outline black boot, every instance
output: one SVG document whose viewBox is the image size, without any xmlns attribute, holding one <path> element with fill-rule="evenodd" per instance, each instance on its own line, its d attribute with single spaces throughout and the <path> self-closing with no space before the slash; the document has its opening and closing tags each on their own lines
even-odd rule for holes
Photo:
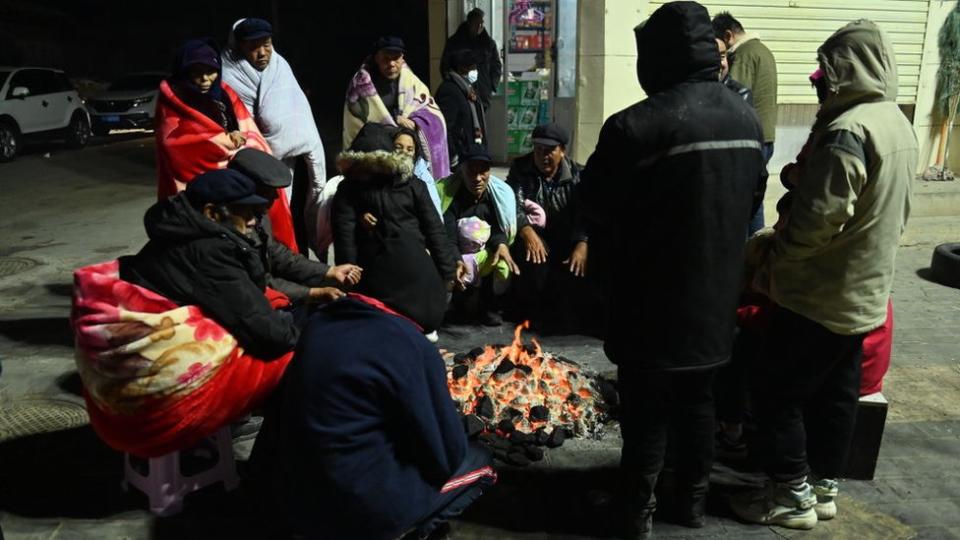
<svg viewBox="0 0 960 540">
<path fill-rule="evenodd" d="M 631 480 L 625 479 L 618 497 L 619 519 L 618 536 L 626 540 L 641 540 L 651 538 L 653 515 L 656 509 L 657 499 L 653 492 L 657 482 L 658 474 L 647 474 L 636 477 Z"/>
<path fill-rule="evenodd" d="M 680 487 L 675 499 L 675 517 L 678 524 L 693 528 L 701 528 L 705 526 L 705 514 L 706 498 L 709 485 L 709 478 L 704 478 Z"/>
</svg>

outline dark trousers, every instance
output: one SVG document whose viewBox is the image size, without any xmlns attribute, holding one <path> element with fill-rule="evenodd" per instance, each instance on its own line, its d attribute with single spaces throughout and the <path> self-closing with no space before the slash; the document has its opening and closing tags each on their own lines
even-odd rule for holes
<svg viewBox="0 0 960 540">
<path fill-rule="evenodd" d="M 741 329 L 734 342 L 730 362 L 720 368 L 717 373 L 715 388 L 716 409 L 718 420 L 730 424 L 742 423 L 745 419 L 749 401 L 749 377 L 760 349 L 762 336 L 751 330 Z"/>
<path fill-rule="evenodd" d="M 641 507 L 653 508 L 655 504 L 654 491 L 658 475 L 663 467 L 668 433 L 675 437 L 671 445 L 675 450 L 677 496 L 694 498 L 705 495 L 713 460 L 715 419 L 713 396 L 714 370 L 656 373 L 639 372 L 621 367 L 618 372 L 622 411 L 621 424 L 623 443 L 621 462 L 621 481 L 620 494 L 628 504 Z"/>
<path fill-rule="evenodd" d="M 291 199 L 289 202 L 293 222 L 295 238 L 300 253 L 304 254 L 305 256 L 309 254 L 309 237 L 306 224 L 305 213 L 305 201 L 311 180 L 307 168 L 308 165 L 302 156 L 297 156 L 292 182 Z M 317 254 L 319 258 L 322 255 Z"/>
<path fill-rule="evenodd" d="M 426 518 L 421 521 L 415 526 L 418 538 L 425 538 L 436 528 L 450 519 L 459 515 L 481 495 L 484 489 L 493 484 L 493 479 L 485 477 L 474 483 L 462 488 L 439 494 L 436 499 Z M 468 446 L 465 459 L 453 476 L 461 476 L 492 464 L 492 458 L 490 452 L 485 448 L 476 443 L 472 443 Z"/>
<path fill-rule="evenodd" d="M 767 340 L 756 367 L 753 392 L 754 412 L 760 431 L 761 449 L 768 473 L 774 481 L 783 482 L 793 481 L 812 472 L 824 478 L 837 478 L 844 472 L 855 421 L 860 381 L 863 334 L 849 336 L 832 333 L 822 325 L 777 305 L 772 311 Z"/>
<path fill-rule="evenodd" d="M 765 224 L 764 215 L 764 208 L 762 203 L 750 220 L 748 228 L 748 237 L 763 228 Z M 762 151 L 765 164 L 768 164 L 774 153 L 774 142 L 768 142 L 763 144 Z"/>
</svg>

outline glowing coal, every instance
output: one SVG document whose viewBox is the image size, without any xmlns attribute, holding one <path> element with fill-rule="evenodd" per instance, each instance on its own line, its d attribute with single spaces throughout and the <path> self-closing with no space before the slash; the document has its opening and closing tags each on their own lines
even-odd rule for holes
<svg viewBox="0 0 960 540">
<path fill-rule="evenodd" d="M 598 379 L 583 372 L 578 364 L 544 351 L 536 340 L 532 339 L 530 345 L 525 345 L 521 337 L 522 330 L 529 327 L 528 321 L 516 328 L 513 342 L 509 345 L 487 345 L 453 357 L 453 363 L 448 366 L 448 387 L 462 414 L 483 420 L 486 431 L 516 438 L 530 437 L 532 443 L 553 447 L 561 445 L 565 437 L 598 438 L 602 436 L 607 407 L 601 395 Z"/>
</svg>

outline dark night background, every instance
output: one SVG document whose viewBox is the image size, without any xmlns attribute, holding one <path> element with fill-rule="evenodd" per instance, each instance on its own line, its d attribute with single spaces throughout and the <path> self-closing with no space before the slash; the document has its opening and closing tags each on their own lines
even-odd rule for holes
<svg viewBox="0 0 960 540">
<path fill-rule="evenodd" d="M 193 37 L 213 36 L 223 46 L 233 22 L 242 17 L 261 17 L 274 23 L 276 49 L 290 62 L 301 85 L 308 94 L 328 154 L 339 150 L 343 100 L 348 81 L 362 61 L 376 37 L 382 34 L 399 35 L 408 46 L 407 61 L 424 82 L 429 84 L 427 0 L 258 0 L 235 0 L 228 2 L 168 0 L 161 2 L 133 2 L 113 0 L 0 0 L 0 65 L 53 67 L 64 69 L 71 78 L 108 81 L 127 72 L 153 70 L 168 71 L 175 51 L 182 42 Z"/>
</svg>

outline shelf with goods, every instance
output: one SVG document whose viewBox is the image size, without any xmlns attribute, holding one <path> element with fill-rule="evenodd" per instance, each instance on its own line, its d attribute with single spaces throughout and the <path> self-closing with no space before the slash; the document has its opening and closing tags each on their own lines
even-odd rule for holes
<svg viewBox="0 0 960 540">
<path fill-rule="evenodd" d="M 536 78 L 523 78 L 519 80 L 511 80 L 506 83 L 507 117 L 507 153 L 512 156 L 525 154 L 532 150 L 531 134 L 534 127 L 549 120 L 549 72 L 536 75 Z"/>
</svg>

